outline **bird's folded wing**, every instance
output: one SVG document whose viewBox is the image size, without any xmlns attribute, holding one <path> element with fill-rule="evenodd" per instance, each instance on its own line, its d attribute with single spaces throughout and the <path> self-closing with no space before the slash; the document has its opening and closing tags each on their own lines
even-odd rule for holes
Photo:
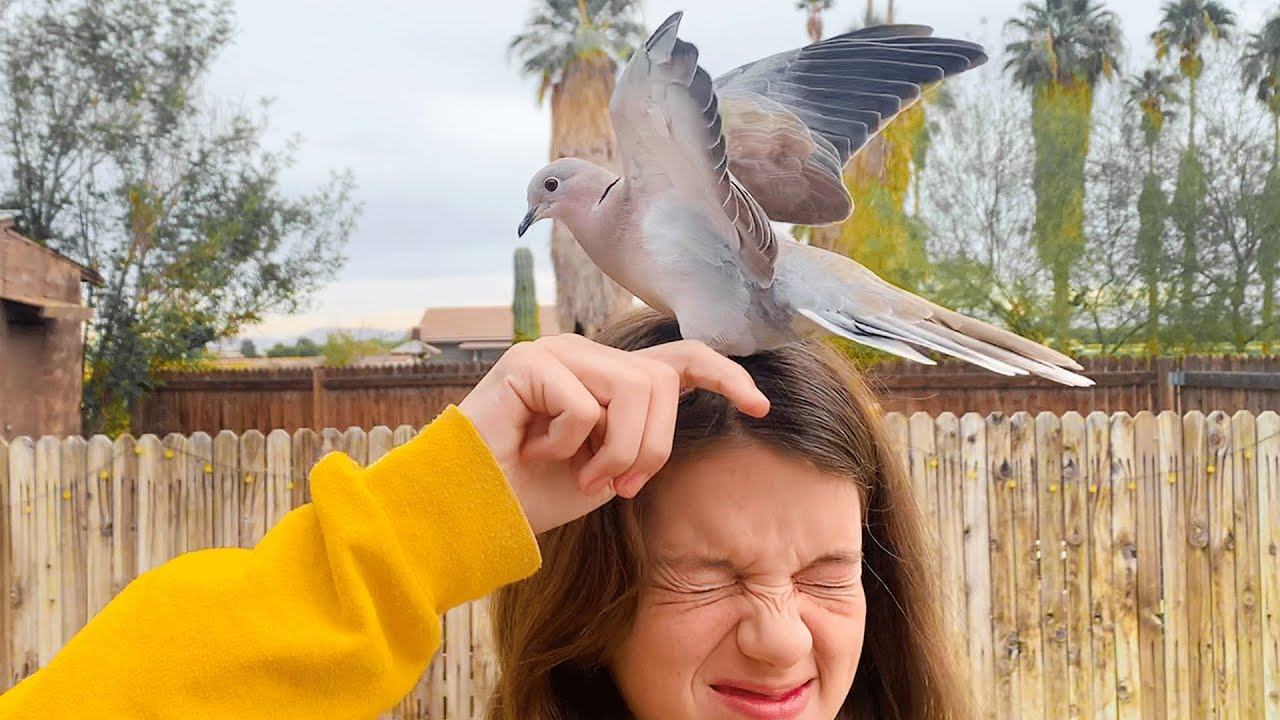
<svg viewBox="0 0 1280 720">
<path fill-rule="evenodd" d="M 773 220 L 806 224 L 821 224 L 842 221 L 853 208 L 841 178 L 844 164 L 892 118 L 918 100 L 924 87 L 987 61 L 981 46 L 969 42 L 931 37 L 931 28 L 914 25 L 888 25 L 870 27 L 741 66 L 716 79 L 713 86 L 720 99 L 730 170 Z"/>
<path fill-rule="evenodd" d="M 723 237 L 735 250 L 749 276 L 763 287 L 772 284 L 778 247 L 767 214 L 730 172 L 718 100 L 710 75 L 698 65 L 698 49 L 677 37 L 680 12 L 667 19 L 633 55 L 618 82 L 610 104 L 611 117 L 630 190 L 641 201 L 674 189 L 684 201 L 704 206 L 710 216 L 722 217 Z"/>
</svg>

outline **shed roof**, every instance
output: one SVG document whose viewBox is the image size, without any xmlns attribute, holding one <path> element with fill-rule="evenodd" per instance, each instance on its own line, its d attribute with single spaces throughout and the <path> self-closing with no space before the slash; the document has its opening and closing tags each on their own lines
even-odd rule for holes
<svg viewBox="0 0 1280 720">
<path fill-rule="evenodd" d="M 80 271 L 81 280 L 99 286 L 103 284 L 103 279 L 97 271 L 25 236 L 17 230 L 12 216 L 0 214 L 0 239 L 5 239 L 29 245 L 48 255 L 51 259 L 71 265 Z"/>
</svg>

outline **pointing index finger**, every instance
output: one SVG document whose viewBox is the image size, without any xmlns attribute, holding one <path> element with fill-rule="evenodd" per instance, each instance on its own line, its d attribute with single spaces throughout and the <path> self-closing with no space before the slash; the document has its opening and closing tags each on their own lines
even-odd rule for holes
<svg viewBox="0 0 1280 720">
<path fill-rule="evenodd" d="M 683 386 L 692 386 L 722 395 L 740 411 L 754 417 L 763 417 L 768 413 L 770 402 L 757 387 L 745 368 L 700 342 L 684 340 L 656 346 L 637 351 L 671 366 L 680 375 Z"/>
</svg>

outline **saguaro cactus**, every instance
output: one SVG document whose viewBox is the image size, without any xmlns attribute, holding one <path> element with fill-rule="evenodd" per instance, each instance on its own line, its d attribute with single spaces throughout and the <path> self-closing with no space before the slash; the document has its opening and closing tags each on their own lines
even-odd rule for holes
<svg viewBox="0 0 1280 720">
<path fill-rule="evenodd" d="M 533 257 L 529 247 L 516 248 L 514 255 L 514 281 L 513 308 L 514 325 L 513 342 L 518 342 L 536 339 L 540 336 L 539 309 L 537 303 L 533 270 Z"/>
</svg>

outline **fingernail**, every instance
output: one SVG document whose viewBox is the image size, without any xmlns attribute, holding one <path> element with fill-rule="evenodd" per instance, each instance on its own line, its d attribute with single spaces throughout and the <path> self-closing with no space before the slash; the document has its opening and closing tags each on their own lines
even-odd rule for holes
<svg viewBox="0 0 1280 720">
<path fill-rule="evenodd" d="M 619 479 L 615 486 L 619 494 L 630 498 L 636 495 L 646 479 L 646 475 L 642 473 L 636 472 L 627 475 Z"/>
</svg>

